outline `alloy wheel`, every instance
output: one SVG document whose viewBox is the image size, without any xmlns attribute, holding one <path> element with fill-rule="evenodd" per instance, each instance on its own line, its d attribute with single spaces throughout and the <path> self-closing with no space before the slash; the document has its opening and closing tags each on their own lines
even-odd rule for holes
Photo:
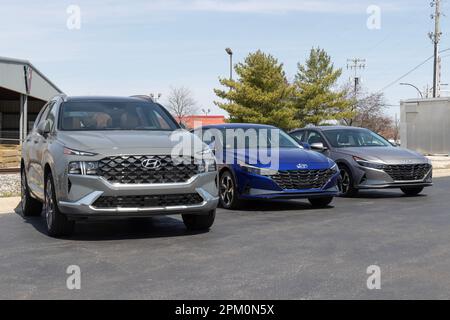
<svg viewBox="0 0 450 320">
<path fill-rule="evenodd" d="M 47 180 L 47 181 L 45 193 L 45 215 L 48 228 L 52 228 L 51 227 L 53 223 L 55 206 L 53 199 L 53 195 L 52 184 L 50 179 Z"/>
<path fill-rule="evenodd" d="M 225 205 L 229 206 L 233 202 L 234 194 L 234 185 L 232 179 L 229 175 L 224 175 L 221 180 L 220 189 L 220 195 L 222 200 Z"/>
<path fill-rule="evenodd" d="M 26 197 L 27 187 L 25 173 L 23 170 L 21 173 L 21 205 L 22 211 L 24 211 L 26 206 Z"/>
<path fill-rule="evenodd" d="M 345 194 L 349 191 L 350 185 L 350 177 L 347 171 L 348 170 L 342 169 L 340 171 L 341 176 L 341 180 L 339 184 L 340 189 L 341 193 Z"/>
</svg>

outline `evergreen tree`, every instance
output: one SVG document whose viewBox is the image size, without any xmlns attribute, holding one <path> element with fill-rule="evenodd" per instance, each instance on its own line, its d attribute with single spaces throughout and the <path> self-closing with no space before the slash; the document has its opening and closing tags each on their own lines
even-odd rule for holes
<svg viewBox="0 0 450 320">
<path fill-rule="evenodd" d="M 293 102 L 292 98 L 293 90 L 293 86 L 288 83 L 282 64 L 277 61 L 272 55 L 266 54 L 258 50 L 257 52 L 249 54 L 243 63 L 238 63 L 234 68 L 238 78 L 234 80 L 222 78 L 219 80 L 222 85 L 228 88 L 228 90 L 216 89 L 214 90 L 217 96 L 223 99 L 223 101 L 214 101 L 215 104 L 229 113 L 230 118 L 230 122 L 239 122 L 269 124 L 277 126 L 285 129 L 291 129 L 295 127 Z"/>
<path fill-rule="evenodd" d="M 342 69 L 335 69 L 330 57 L 323 49 L 317 48 L 311 49 L 309 57 L 304 65 L 298 64 L 298 71 L 296 75 L 294 84 L 295 88 L 295 95 L 294 102 L 296 110 L 295 118 L 298 122 L 299 128 L 308 124 L 318 125 L 325 120 L 340 120 L 352 117 L 351 101 L 347 99 L 345 90 L 339 90 L 335 89 L 337 81 L 342 73 Z"/>
</svg>

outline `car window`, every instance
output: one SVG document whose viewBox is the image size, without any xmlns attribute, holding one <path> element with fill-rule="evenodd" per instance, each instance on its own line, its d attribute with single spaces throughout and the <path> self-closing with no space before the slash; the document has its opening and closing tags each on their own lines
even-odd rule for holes
<svg viewBox="0 0 450 320">
<path fill-rule="evenodd" d="M 42 120 L 46 118 L 47 113 L 48 109 L 52 102 L 49 102 L 45 104 L 39 113 L 34 123 L 34 128 L 38 128 L 37 127 L 41 121 Z"/>
<path fill-rule="evenodd" d="M 307 132 L 303 130 L 301 131 L 292 132 L 291 134 L 297 141 L 304 142 L 305 136 L 305 132 Z"/>
<path fill-rule="evenodd" d="M 320 134 L 321 133 L 319 133 L 315 131 L 309 131 L 307 141 L 308 144 L 321 143 L 325 145 L 325 141 L 324 140 Z"/>
<path fill-rule="evenodd" d="M 57 109 L 56 104 L 54 101 L 48 108 L 49 110 L 47 114 L 46 120 L 48 120 L 50 124 L 50 131 L 54 131 L 53 130 L 55 126 L 56 118 L 56 111 Z"/>
<path fill-rule="evenodd" d="M 337 148 L 352 147 L 389 147 L 392 145 L 383 138 L 375 133 L 369 130 L 365 129 L 347 129 L 343 130 L 326 130 L 325 134 L 327 138 L 330 142 L 332 146 Z"/>
<path fill-rule="evenodd" d="M 90 131 L 95 130 L 163 130 L 170 131 L 178 128 L 174 119 L 169 116 L 159 105 L 143 101 L 135 101 L 131 102 L 127 101 L 81 101 L 77 102 L 66 102 L 62 104 L 60 115 L 60 129 L 65 130 Z"/>
</svg>

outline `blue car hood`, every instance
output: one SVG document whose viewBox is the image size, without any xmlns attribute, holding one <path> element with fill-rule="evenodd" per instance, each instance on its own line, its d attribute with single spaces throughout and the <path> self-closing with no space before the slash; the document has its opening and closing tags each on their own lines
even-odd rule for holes
<svg viewBox="0 0 450 320">
<path fill-rule="evenodd" d="M 279 148 L 271 152 L 278 152 L 278 157 L 275 156 L 275 159 L 278 158 L 278 163 L 264 163 L 264 159 L 260 159 L 259 154 L 268 155 L 270 158 L 271 150 L 263 149 L 258 150 L 256 149 L 246 149 L 226 150 L 225 153 L 226 159 L 233 159 L 235 165 L 240 160 L 245 159 L 245 162 L 253 166 L 264 168 L 269 168 L 280 170 L 316 169 L 326 169 L 333 166 L 334 162 L 318 152 L 297 148 Z"/>
</svg>

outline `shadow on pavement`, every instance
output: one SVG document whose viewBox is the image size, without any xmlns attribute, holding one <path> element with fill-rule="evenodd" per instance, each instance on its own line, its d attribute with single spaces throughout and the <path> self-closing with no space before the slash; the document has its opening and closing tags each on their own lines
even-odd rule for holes
<svg viewBox="0 0 450 320">
<path fill-rule="evenodd" d="M 209 231 L 190 231 L 186 229 L 182 221 L 169 216 L 159 216 L 148 218 L 137 218 L 121 219 L 105 220 L 77 221 L 74 234 L 71 236 L 62 238 L 67 240 L 88 241 L 123 240 L 124 239 L 140 239 L 187 236 L 206 233 Z M 33 226 L 40 233 L 47 235 L 45 223 L 45 219 L 39 216 L 29 217 L 23 217 L 20 205 L 14 210 L 25 222 Z"/>
<path fill-rule="evenodd" d="M 236 211 L 283 211 L 306 210 L 333 209 L 333 202 L 328 206 L 324 208 L 315 208 L 309 203 L 307 199 L 302 199 L 298 200 L 247 200 L 243 201 L 241 207 Z"/>
<path fill-rule="evenodd" d="M 412 196 L 405 195 L 402 191 L 398 190 L 398 191 L 394 189 L 389 191 L 385 190 L 381 191 L 382 190 L 375 190 L 359 191 L 357 195 L 351 198 L 349 197 L 344 197 L 342 198 L 349 199 L 378 199 L 399 198 L 414 198 L 427 197 L 426 192 L 425 190 L 423 194 Z"/>
</svg>

